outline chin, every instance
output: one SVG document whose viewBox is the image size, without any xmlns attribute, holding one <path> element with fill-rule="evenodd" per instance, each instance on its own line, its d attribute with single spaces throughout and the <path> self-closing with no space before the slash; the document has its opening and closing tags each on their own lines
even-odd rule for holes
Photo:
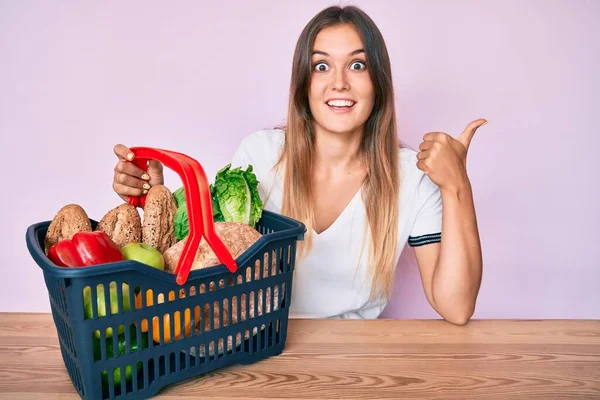
<svg viewBox="0 0 600 400">
<path fill-rule="evenodd" d="M 360 125 L 354 124 L 319 124 L 323 129 L 329 132 L 336 134 L 349 134 L 356 131 L 364 128 L 364 124 Z"/>
</svg>

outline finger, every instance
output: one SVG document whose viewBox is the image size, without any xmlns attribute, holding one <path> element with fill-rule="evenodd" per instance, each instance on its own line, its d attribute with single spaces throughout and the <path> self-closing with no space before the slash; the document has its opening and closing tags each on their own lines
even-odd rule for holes
<svg viewBox="0 0 600 400">
<path fill-rule="evenodd" d="M 115 154 L 118 157 L 123 160 L 129 160 L 129 161 L 133 160 L 134 156 L 133 152 L 127 147 L 121 144 L 118 144 L 114 146 L 113 150 Z"/>
<path fill-rule="evenodd" d="M 458 138 L 457 140 L 462 143 L 467 150 L 468 150 L 473 137 L 478 128 L 486 124 L 488 120 L 482 119 L 478 119 L 473 121 L 469 124 Z"/>
<path fill-rule="evenodd" d="M 436 136 L 437 132 L 429 132 L 423 136 L 423 141 L 428 142 L 430 142 L 434 140 Z"/>
<path fill-rule="evenodd" d="M 441 132 L 430 132 L 426 134 L 425 134 L 423 138 L 423 140 L 427 142 L 440 141 L 447 139 L 448 134 Z"/>
<path fill-rule="evenodd" d="M 127 161 L 121 161 L 116 164 L 114 171 L 117 173 L 121 173 L 145 180 L 149 180 L 150 178 L 149 174 L 144 171 L 132 163 Z"/>
<path fill-rule="evenodd" d="M 430 153 L 429 151 L 422 151 L 417 153 L 417 160 L 423 160 L 429 157 Z"/>
<path fill-rule="evenodd" d="M 158 174 L 163 172 L 163 167 L 161 163 L 155 160 L 150 160 L 148 163 L 148 171 L 154 173 L 154 174 Z"/>
<path fill-rule="evenodd" d="M 140 196 L 148 192 L 147 191 L 147 190 L 139 188 L 132 187 L 120 184 L 115 182 L 113 185 L 113 188 L 116 193 L 121 196 Z"/>
<path fill-rule="evenodd" d="M 116 173 L 114 178 L 114 182 L 122 185 L 134 188 L 140 189 L 144 189 L 149 190 L 151 185 L 143 180 L 142 180 L 129 175 L 120 173 Z"/>
<path fill-rule="evenodd" d="M 422 171 L 426 174 L 428 174 L 429 169 L 425 161 L 423 160 L 418 160 L 416 164 L 418 169 L 419 169 Z"/>
<path fill-rule="evenodd" d="M 431 149 L 433 146 L 434 142 L 430 141 L 424 141 L 426 142 L 422 142 L 419 147 L 420 150 L 423 151 Z"/>
</svg>

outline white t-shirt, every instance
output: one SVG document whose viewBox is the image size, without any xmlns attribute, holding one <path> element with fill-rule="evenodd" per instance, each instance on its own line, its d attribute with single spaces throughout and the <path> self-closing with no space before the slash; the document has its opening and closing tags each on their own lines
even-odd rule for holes
<svg viewBox="0 0 600 400">
<path fill-rule="evenodd" d="M 361 251 L 366 223 L 366 213 L 359 190 L 338 218 L 324 231 L 319 234 L 313 233 L 313 242 L 311 251 L 303 257 L 296 260 L 290 311 L 290 318 L 377 318 L 386 306 L 386 300 L 382 298 L 369 300 L 371 281 L 368 265 L 368 243 Z M 439 188 L 416 165 L 416 152 L 402 147 L 400 151 L 401 191 L 399 209 L 399 231 L 396 264 L 405 245 L 417 246 L 441 241 L 442 206 Z M 245 168 L 251 164 L 259 182 L 259 193 L 264 203 L 264 209 L 280 214 L 283 202 L 283 182 L 281 170 L 277 173 L 274 167 L 284 143 L 284 131 L 275 129 L 258 131 L 243 139 L 232 159 L 232 166 Z"/>
</svg>

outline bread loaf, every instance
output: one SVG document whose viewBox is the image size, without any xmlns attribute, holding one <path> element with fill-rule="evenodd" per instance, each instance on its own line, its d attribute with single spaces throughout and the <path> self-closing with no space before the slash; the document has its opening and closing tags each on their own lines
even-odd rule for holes
<svg viewBox="0 0 600 400">
<path fill-rule="evenodd" d="M 173 245 L 176 241 L 174 231 L 174 215 L 176 211 L 176 203 L 172 194 L 168 188 L 163 185 L 157 185 L 150 188 L 146 198 L 142 228 L 142 241 L 146 244 L 154 247 L 163 253 Z"/>
<path fill-rule="evenodd" d="M 214 225 L 216 234 L 224 244 L 235 260 L 238 257 L 262 236 L 260 233 L 248 225 L 243 223 L 235 222 L 216 222 Z M 194 262 L 191 269 L 194 270 L 221 264 L 216 255 L 204 237 L 201 240 Z M 165 251 L 163 254 L 165 261 L 165 271 L 174 272 L 177 266 L 187 239 L 186 237 Z"/>
<path fill-rule="evenodd" d="M 96 230 L 104 231 L 120 248 L 131 242 L 140 242 L 142 233 L 141 219 L 136 207 L 130 204 L 121 204 L 110 211 L 101 219 L 96 228 Z"/>
<path fill-rule="evenodd" d="M 64 239 L 71 239 L 77 232 L 91 232 L 92 228 L 91 223 L 87 214 L 81 206 L 76 204 L 68 204 L 60 209 L 51 222 L 48 228 L 45 238 L 45 250 L 46 254 L 51 247 L 55 245 L 60 241 Z"/>
</svg>

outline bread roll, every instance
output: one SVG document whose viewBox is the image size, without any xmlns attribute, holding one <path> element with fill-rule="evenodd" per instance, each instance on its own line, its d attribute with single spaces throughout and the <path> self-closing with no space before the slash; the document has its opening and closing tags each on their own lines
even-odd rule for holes
<svg viewBox="0 0 600 400">
<path fill-rule="evenodd" d="M 45 250 L 46 254 L 51 247 L 55 245 L 60 241 L 64 239 L 71 239 L 77 232 L 91 232 L 92 228 L 91 223 L 87 214 L 81 206 L 76 204 L 68 204 L 60 209 L 51 222 L 47 231 L 45 238 Z"/>
<path fill-rule="evenodd" d="M 215 232 L 229 251 L 234 259 L 238 257 L 262 236 L 260 233 L 248 225 L 243 223 L 235 222 L 215 222 Z M 216 255 L 204 237 L 202 237 L 194 262 L 191 269 L 194 270 L 221 264 Z M 188 238 L 186 237 L 165 251 L 163 254 L 165 261 L 165 271 L 174 272 L 181 256 L 182 251 Z"/>
<path fill-rule="evenodd" d="M 140 242 L 142 232 L 141 219 L 136 207 L 130 204 L 123 204 L 114 208 L 103 217 L 97 225 L 96 230 L 104 231 L 120 248 L 131 242 Z"/>
<path fill-rule="evenodd" d="M 154 247 L 163 253 L 173 245 L 176 241 L 174 231 L 174 215 L 176 211 L 176 203 L 172 194 L 168 188 L 163 185 L 157 185 L 150 188 L 146 198 L 142 230 L 142 241 L 146 244 Z"/>
</svg>

